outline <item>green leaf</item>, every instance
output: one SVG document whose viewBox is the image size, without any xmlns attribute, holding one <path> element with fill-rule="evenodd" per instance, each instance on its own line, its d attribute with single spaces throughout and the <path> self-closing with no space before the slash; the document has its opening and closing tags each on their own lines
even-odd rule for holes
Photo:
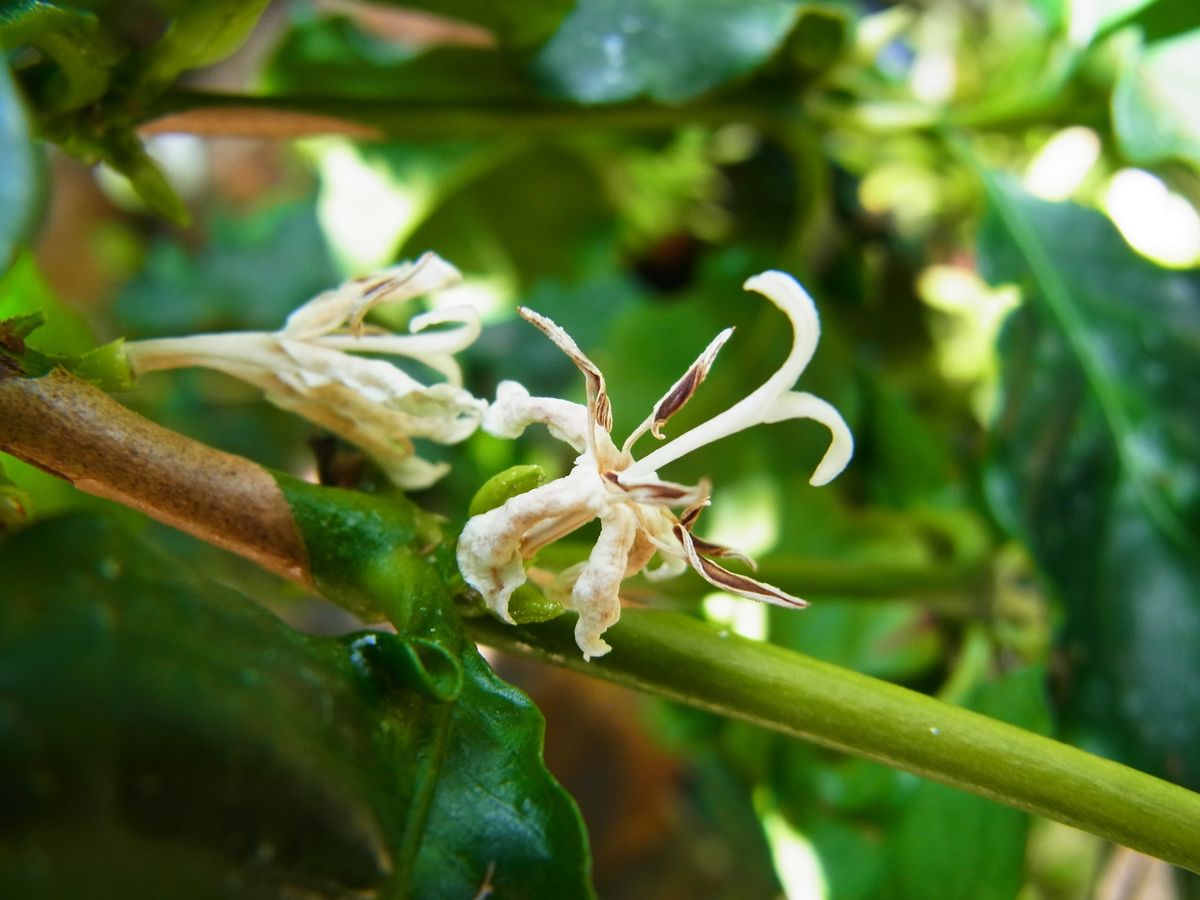
<svg viewBox="0 0 1200 900">
<path fill-rule="evenodd" d="M 1200 458 L 1200 354 L 1200 272 L 1174 272 L 1157 268 L 1134 254 L 1102 215 L 1070 204 L 1051 204 L 1029 198 L 1010 185 L 988 179 L 994 211 L 980 238 L 981 267 L 992 282 L 1019 281 L 1030 302 L 1010 324 L 1001 347 L 1004 374 L 1003 407 L 997 423 L 987 484 L 992 505 L 1006 527 L 1029 545 L 1039 566 L 1065 604 L 1067 618 L 1059 642 L 1069 677 L 1064 687 L 1067 723 L 1077 738 L 1102 751 L 1195 787 L 1200 784 L 1200 693 L 1180 688 L 1200 681 L 1200 540 L 1200 482 L 1195 461 Z"/>
<path fill-rule="evenodd" d="M 32 45 L 52 61 L 56 70 L 45 79 L 38 93 L 40 110 L 65 111 L 78 109 L 101 97 L 108 88 L 111 70 L 123 54 L 102 28 L 98 17 L 90 11 L 65 8 L 43 0 L 18 0 L 0 12 L 0 46 L 11 49 Z"/>
<path fill-rule="evenodd" d="M 341 640 L 305 638 L 231 591 L 198 580 L 136 542 L 109 520 L 78 517 L 36 524 L 0 544 L 4 602 L 0 607 L 0 688 L 6 700 L 0 719 L 0 794 L 6 797 L 0 843 L 0 893 L 9 896 L 217 896 L 237 882 L 248 897 L 273 896 L 303 888 L 331 898 L 384 888 L 393 868 L 392 834 L 403 822 L 412 777 L 402 729 L 396 731 L 392 698 L 356 669 L 348 646 Z"/>
<path fill-rule="evenodd" d="M 428 651 L 440 647 L 442 669 L 451 656 L 462 685 L 446 719 L 427 731 L 422 773 L 433 796 L 414 871 L 413 897 L 452 898 L 475 896 L 489 879 L 498 896 L 592 897 L 586 836 L 575 804 L 546 770 L 540 754 L 545 722 L 527 697 L 495 676 L 465 634 L 446 585 L 436 574 L 427 549 L 438 544 L 437 522 L 404 497 L 387 498 L 309 485 L 281 475 L 277 479 L 292 508 L 309 553 L 313 576 L 323 593 L 344 606 L 376 618 L 383 612 L 402 635 L 423 642 L 425 660 L 434 659 Z M 427 665 L 426 676 L 437 674 Z"/>
<path fill-rule="evenodd" d="M 24 108 L 6 65 L 0 64 L 0 209 L 4 210 L 0 220 L 0 275 L 7 271 L 19 245 L 28 238 L 36 222 L 42 191 L 42 168 L 32 142 Z"/>
<path fill-rule="evenodd" d="M 750 71 L 765 61 L 783 43 L 797 16 L 796 4 L 782 0 L 698 0 L 684 4 L 666 0 L 582 0 L 538 55 L 535 69 L 550 92 L 584 103 L 610 103 L 644 97 L 667 103 L 680 103 Z"/>
<path fill-rule="evenodd" d="M 235 593 L 192 577 L 106 520 L 77 517 L 35 525 L 0 544 L 5 602 L 0 608 L 0 791 L 6 799 L 0 842 L 0 894 L 24 896 L 218 896 L 237 883 L 240 895 L 473 897 L 489 878 L 500 896 L 590 897 L 586 843 L 574 806 L 541 763 L 542 718 L 524 695 L 497 679 L 458 628 L 445 592 L 428 567 L 406 570 L 413 578 L 394 586 L 420 602 L 412 612 L 419 634 L 368 632 L 333 638 L 304 637 Z"/>
<path fill-rule="evenodd" d="M 467 682 L 451 716 L 451 730 L 413 879 L 412 897 L 453 900 L 478 896 L 489 873 L 496 897 L 527 897 L 586 898 L 593 896 L 586 836 L 572 800 L 546 771 L 540 755 L 545 722 L 525 694 L 498 678 L 469 642 L 462 659 Z"/>
<path fill-rule="evenodd" d="M 158 42 L 148 49 L 140 62 L 141 69 L 140 78 L 142 85 L 152 90 L 166 86 L 184 71 L 214 64 L 228 57 L 243 43 L 259 20 L 269 0 L 194 0 L 180 5 L 178 13 Z"/>
<path fill-rule="evenodd" d="M 119 173 L 127 178 L 138 195 L 151 210 L 177 225 L 186 225 L 191 221 L 188 209 L 173 188 L 157 162 L 150 156 L 140 138 L 132 131 L 119 130 L 105 136 L 100 144 L 99 151 L 103 160 Z"/>
<path fill-rule="evenodd" d="M 1200 167 L 1200 93 L 1194 88 L 1200 81 L 1200 28 L 1152 45 L 1123 72 L 1112 97 L 1113 125 L 1123 151 L 1132 162 L 1147 164 L 1179 159 Z"/>
</svg>

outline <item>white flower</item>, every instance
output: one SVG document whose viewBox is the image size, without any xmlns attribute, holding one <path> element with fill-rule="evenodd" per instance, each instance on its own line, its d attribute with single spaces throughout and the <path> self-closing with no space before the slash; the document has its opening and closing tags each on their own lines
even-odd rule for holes
<svg viewBox="0 0 1200 900">
<path fill-rule="evenodd" d="M 643 423 L 618 448 L 611 438 L 612 416 L 603 376 L 560 326 L 523 307 L 519 313 L 546 334 L 585 374 L 587 406 L 559 399 L 532 397 L 518 382 L 504 381 L 483 419 L 484 430 L 501 437 L 516 438 L 531 424 L 540 423 L 580 453 L 570 474 L 510 499 L 498 508 L 469 519 L 459 540 L 457 558 L 463 575 L 496 615 L 512 623 L 508 610 L 510 594 L 526 580 L 524 561 L 547 545 L 596 518 L 601 521 L 601 533 L 587 561 L 561 572 L 550 591 L 580 615 L 574 636 L 586 659 L 603 655 L 612 648 L 600 637 L 620 616 L 619 588 L 622 580 L 642 570 L 658 552 L 662 565 L 645 573 L 651 579 L 675 576 L 689 566 L 713 585 L 739 595 L 783 606 L 802 607 L 807 603 L 776 588 L 722 568 L 711 559 L 730 556 L 751 562 L 737 552 L 701 539 L 691 532 L 701 511 L 709 502 L 709 482 L 688 486 L 659 479 L 656 471 L 695 449 L 753 425 L 803 417 L 818 421 L 832 432 L 832 442 L 809 482 L 824 485 L 842 471 L 853 452 L 853 439 L 841 415 L 823 399 L 791 389 L 812 356 L 819 338 L 819 322 L 813 301 L 793 278 L 775 270 L 749 278 L 743 287 L 765 295 L 789 317 L 795 334 L 792 349 L 780 369 L 755 391 L 720 414 L 636 460 L 630 451 L 647 431 L 662 440 L 661 427 L 686 404 L 705 377 L 733 329 L 723 330 L 661 399 Z"/>
<path fill-rule="evenodd" d="M 135 376 L 152 370 L 197 366 L 219 370 L 260 387 L 272 404 L 296 413 L 364 449 L 396 484 L 408 488 L 428 487 L 448 470 L 447 464 L 434 464 L 415 455 L 412 438 L 422 438 L 446 445 L 462 441 L 477 429 L 486 404 L 462 388 L 462 372 L 452 354 L 469 346 L 481 332 L 476 311 L 464 306 L 414 316 L 407 335 L 398 335 L 363 323 L 368 312 L 378 306 L 404 302 L 457 284 L 462 279 L 457 269 L 431 252 L 412 262 L 406 262 L 379 273 L 351 280 L 314 298 L 293 312 L 279 332 L 239 332 L 128 342 L 125 350 Z M 447 381 L 427 386 L 388 361 L 358 356 L 353 353 L 401 356 L 418 361 L 443 376 Z M 447 324 L 458 327 L 429 331 L 430 326 Z"/>
</svg>

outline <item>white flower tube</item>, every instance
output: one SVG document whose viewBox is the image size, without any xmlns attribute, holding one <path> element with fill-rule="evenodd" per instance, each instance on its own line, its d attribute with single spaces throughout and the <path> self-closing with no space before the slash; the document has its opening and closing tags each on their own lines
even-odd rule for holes
<svg viewBox="0 0 1200 900">
<path fill-rule="evenodd" d="M 441 477 L 449 467 L 417 458 L 412 439 L 420 438 L 443 444 L 459 443 L 476 430 L 487 404 L 462 388 L 462 372 L 453 354 L 468 347 L 481 333 L 477 312 L 467 306 L 414 316 L 409 334 L 399 335 L 366 325 L 363 319 L 374 307 L 405 302 L 455 285 L 462 279 L 456 268 L 431 252 L 418 259 L 370 276 L 354 279 L 305 303 L 290 315 L 283 328 L 276 332 L 241 332 L 128 342 L 125 353 L 136 376 L 151 371 L 195 366 L 218 370 L 259 387 L 271 403 L 301 416 L 359 446 L 378 463 L 392 481 L 405 488 L 425 488 Z M 427 386 L 387 361 L 355 355 L 364 353 L 411 358 L 442 375 L 447 381 Z M 449 329 L 429 330 L 438 325 L 453 325 Z"/>
</svg>

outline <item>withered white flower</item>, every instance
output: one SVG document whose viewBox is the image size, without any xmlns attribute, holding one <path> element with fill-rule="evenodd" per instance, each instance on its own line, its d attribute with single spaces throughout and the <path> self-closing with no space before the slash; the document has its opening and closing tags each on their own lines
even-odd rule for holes
<svg viewBox="0 0 1200 900">
<path fill-rule="evenodd" d="M 431 252 L 411 261 L 375 274 L 354 279 L 319 295 L 294 311 L 278 332 L 238 332 L 127 342 L 126 354 L 135 377 L 149 371 L 197 366 L 218 370 L 260 387 L 271 403 L 299 415 L 359 446 L 381 466 L 390 479 L 404 488 L 426 488 L 446 472 L 448 465 L 429 462 L 415 455 L 413 437 L 449 445 L 462 441 L 476 430 L 486 404 L 462 388 L 462 372 L 453 354 L 469 346 L 481 333 L 477 311 L 464 305 L 413 317 L 409 334 L 397 334 L 363 323 L 369 311 L 382 305 L 400 303 L 456 285 L 462 277 L 456 268 Z M 386 360 L 353 355 L 360 353 L 411 358 L 439 373 L 446 381 L 427 386 Z M 436 325 L 454 325 L 449 329 L 427 330 Z"/>
<path fill-rule="evenodd" d="M 721 567 L 712 558 L 733 557 L 754 564 L 734 550 L 701 539 L 692 532 L 698 516 L 709 501 L 710 483 L 688 486 L 659 479 L 658 470 L 697 448 L 749 427 L 796 418 L 810 418 L 829 428 L 833 440 L 809 482 L 822 486 L 842 471 L 853 453 L 853 439 L 841 415 L 823 399 L 791 389 L 815 351 L 820 331 L 815 305 L 801 286 L 787 274 L 770 270 L 746 280 L 744 287 L 762 294 L 788 315 L 794 330 L 793 347 L 782 365 L 764 384 L 730 408 L 635 460 L 631 448 L 648 431 L 661 441 L 663 425 L 687 403 L 706 376 L 733 329 L 722 331 L 618 449 L 611 436 L 612 416 L 603 375 L 561 327 L 524 307 L 519 312 L 569 356 L 586 378 L 586 406 L 559 399 L 533 397 L 516 381 L 504 381 L 482 421 L 486 432 L 513 439 L 535 422 L 548 426 L 551 434 L 581 453 L 569 475 L 511 498 L 494 510 L 470 518 L 460 537 L 457 556 L 463 576 L 498 616 L 512 623 L 508 610 L 510 596 L 526 579 L 525 562 L 543 547 L 597 518 L 602 523 L 599 537 L 587 560 L 560 573 L 550 592 L 580 616 L 574 634 L 586 660 L 608 653 L 612 647 L 600 637 L 620 616 L 619 588 L 622 580 L 644 569 L 657 552 L 662 564 L 645 572 L 651 580 L 679 575 L 689 566 L 715 587 L 746 597 L 788 607 L 804 607 L 806 602 L 779 589 Z"/>
</svg>

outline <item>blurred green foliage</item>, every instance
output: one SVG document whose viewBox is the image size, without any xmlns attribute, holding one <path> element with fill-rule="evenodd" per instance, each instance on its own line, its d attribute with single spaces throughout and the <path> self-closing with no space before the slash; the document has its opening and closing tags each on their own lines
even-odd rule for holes
<svg viewBox="0 0 1200 900">
<path fill-rule="evenodd" d="M 23 3 L 0 10 L 0 155 L 0 319 L 41 308 L 48 321 L 30 345 L 75 354 L 93 344 L 82 317 L 47 288 L 33 258 L 43 140 L 124 173 L 154 212 L 196 224 L 186 229 L 127 214 L 112 283 L 88 298 L 87 321 L 99 339 L 278 326 L 291 308 L 346 275 L 433 249 L 460 267 L 489 327 L 464 357 L 470 387 L 482 397 L 513 377 L 537 394 L 583 398 L 581 379 L 556 349 L 512 314 L 519 302 L 559 321 L 608 375 L 618 435 L 631 429 L 721 327 L 739 329 L 694 400 L 670 427 L 680 432 L 749 393 L 787 352 L 783 318 L 739 285 L 766 267 L 792 270 L 818 299 L 823 342 L 801 385 L 839 407 L 857 436 L 855 463 L 831 488 L 806 484 L 826 436 L 807 422 L 742 433 L 672 466 L 673 481 L 712 476 L 717 490 L 699 532 L 752 551 L 767 577 L 815 602 L 802 615 L 716 599 L 690 573 L 674 584 L 629 583 L 630 593 L 1074 742 L 1194 788 L 1200 786 L 1200 271 L 1200 10 L 1185 0 L 869 3 L 582 0 L 576 4 L 431 0 L 408 4 L 440 17 L 432 37 L 398 4 L 279 2 L 259 21 L 262 3 Z M 711 896 L 794 887 L 798 846 L 813 851 L 827 897 L 1084 897 L 1098 876 L 1095 853 L 1048 878 L 1024 813 L 700 713 L 654 704 L 649 725 L 689 766 L 691 796 L 718 838 L 732 860 L 704 886 Z M 136 131 L 159 113 L 206 110 L 209 66 L 232 54 L 258 21 L 245 89 L 261 116 L 315 113 L 380 131 L 378 143 L 322 135 L 272 158 L 289 183 L 230 190 L 213 152 L 199 167 L 203 190 L 183 190 L 194 172 Z M 499 712 L 513 710 L 523 760 L 541 744 L 534 711 L 468 652 L 461 729 L 415 871 L 431 897 L 440 876 L 463 897 L 484 885 L 453 862 L 481 802 L 470 772 L 494 766 Z M 130 400 L 158 422 L 293 473 L 312 466 L 308 429 L 217 376 L 151 380 Z M 585 853 L 554 792 L 541 783 L 503 798 L 510 828 L 495 841 L 497 886 L 507 859 L 549 853 L 560 897 L 587 895 Z M 97 582 L 106 559 L 141 557 L 106 525 L 57 525 L 95 597 L 60 606 L 93 628 L 97 609 L 160 598 L 152 613 L 168 638 L 205 605 L 163 596 L 161 562 L 151 583 Z M 420 498 L 424 507 L 461 520 L 481 484 L 510 465 L 538 465 L 554 478 L 572 463 L 562 444 L 535 430 L 514 443 L 481 435 L 443 453 L 455 472 Z M 353 691 L 345 640 L 306 639 L 208 587 L 215 640 L 242 643 L 261 631 L 265 657 L 320 669 L 311 690 Z M 176 677 L 201 703 L 188 714 L 228 759 L 252 749 L 242 731 L 206 714 L 204 673 L 228 654 L 148 674 L 133 655 L 127 675 L 136 694 Z M 0 487 L 0 532 L 76 501 L 53 480 L 7 457 Z M 7 539 L 3 550 L 33 608 L 56 608 L 81 589 L 33 567 L 57 532 L 46 523 Z M 292 745 L 276 742 L 296 770 L 370 799 L 384 756 L 334 784 L 320 754 L 347 755 L 314 725 Z M 73 639 L 31 622 L 0 632 L 8 648 Z M 554 569 L 588 552 L 583 538 L 548 549 L 539 562 Z M 1135 165 L 1149 178 L 1132 208 L 1116 190 Z M 299 702 L 274 677 L 246 703 Z M 112 693 L 96 699 L 96 728 L 112 736 Z M 360 710 L 349 716 L 348 735 L 379 729 Z M 520 834 L 549 809 L 552 822 L 522 846 Z M 379 476 L 360 464 L 353 485 L 378 488 Z M 344 834 L 347 861 L 366 838 Z M 86 222 L 71 239 L 97 243 Z M 104 553 L 77 540 L 89 528 Z"/>
</svg>

